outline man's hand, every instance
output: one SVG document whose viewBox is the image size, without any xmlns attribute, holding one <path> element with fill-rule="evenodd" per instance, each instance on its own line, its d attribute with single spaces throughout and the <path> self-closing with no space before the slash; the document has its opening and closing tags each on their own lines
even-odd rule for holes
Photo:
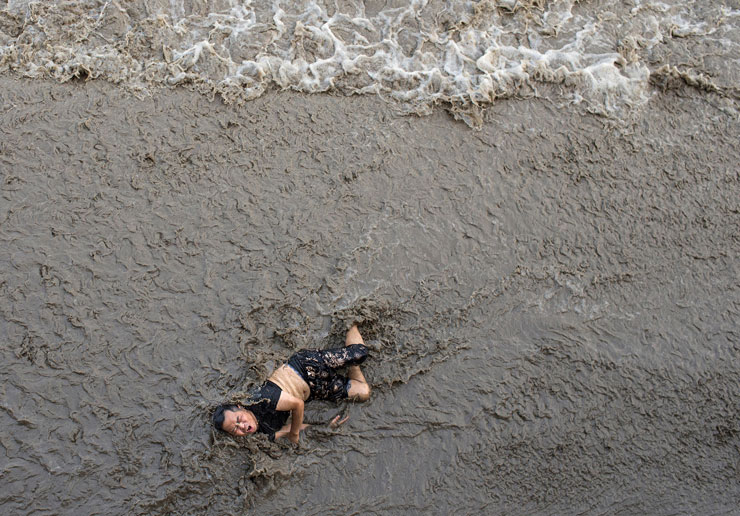
<svg viewBox="0 0 740 516">
<path fill-rule="evenodd" d="M 275 433 L 275 438 L 280 439 L 286 437 L 292 441 L 290 442 L 296 443 L 299 441 L 297 436 L 294 441 L 290 429 L 292 425 L 286 424 L 282 429 Z M 301 425 L 299 432 L 309 427 L 311 425 L 305 423 Z"/>
<path fill-rule="evenodd" d="M 299 440 L 299 431 L 303 428 L 304 406 L 304 401 L 301 399 L 291 395 L 284 391 L 282 391 L 276 407 L 278 411 L 291 411 L 291 418 L 290 431 L 288 435 L 289 440 L 295 444 L 297 444 Z"/>
<path fill-rule="evenodd" d="M 337 428 L 343 424 L 349 419 L 349 415 L 348 415 L 342 419 L 339 418 L 341 418 L 341 414 L 334 417 L 330 423 L 329 422 L 329 427 L 333 429 Z"/>
</svg>

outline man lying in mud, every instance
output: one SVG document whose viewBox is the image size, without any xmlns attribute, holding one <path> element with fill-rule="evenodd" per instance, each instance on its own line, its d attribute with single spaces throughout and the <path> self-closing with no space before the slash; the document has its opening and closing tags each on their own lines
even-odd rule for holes
<svg viewBox="0 0 740 516">
<path fill-rule="evenodd" d="M 371 389 L 359 367 L 367 357 L 368 352 L 357 326 L 353 325 L 347 332 L 344 347 L 325 350 L 300 350 L 289 358 L 288 362 L 277 369 L 246 404 L 227 404 L 217 407 L 212 418 L 215 428 L 235 436 L 243 436 L 258 432 L 267 434 L 271 440 L 287 437 L 293 443 L 299 443 L 299 432 L 309 426 L 303 423 L 304 403 L 316 399 L 339 401 L 345 399 L 356 401 L 366 401 L 370 398 Z M 336 416 L 329 425 L 333 427 L 343 424 L 346 420 Z M 347 366 L 347 377 L 340 375 L 336 370 Z M 286 425 L 289 415 L 292 421 Z"/>
</svg>

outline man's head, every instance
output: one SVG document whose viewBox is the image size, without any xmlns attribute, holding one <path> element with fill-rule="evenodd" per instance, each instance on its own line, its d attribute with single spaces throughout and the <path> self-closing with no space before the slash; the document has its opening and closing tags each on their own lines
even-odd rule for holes
<svg viewBox="0 0 740 516">
<path fill-rule="evenodd" d="M 252 412 L 238 405 L 232 404 L 225 404 L 216 408 L 212 418 L 214 426 L 219 430 L 223 431 L 235 436 L 242 436 L 252 434 L 256 432 L 258 425 L 257 419 Z"/>
</svg>

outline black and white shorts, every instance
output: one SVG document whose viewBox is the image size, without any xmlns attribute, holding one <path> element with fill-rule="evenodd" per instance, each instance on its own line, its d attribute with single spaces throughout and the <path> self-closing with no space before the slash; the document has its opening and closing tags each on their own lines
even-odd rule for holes
<svg viewBox="0 0 740 516">
<path fill-rule="evenodd" d="M 338 401 L 347 398 L 351 380 L 335 371 L 339 368 L 362 364 L 368 356 L 368 348 L 362 344 L 355 344 L 347 346 L 325 350 L 309 349 L 301 350 L 291 356 L 287 363 L 306 381 L 310 389 L 310 395 L 308 400 L 318 399 L 334 401 Z"/>
</svg>

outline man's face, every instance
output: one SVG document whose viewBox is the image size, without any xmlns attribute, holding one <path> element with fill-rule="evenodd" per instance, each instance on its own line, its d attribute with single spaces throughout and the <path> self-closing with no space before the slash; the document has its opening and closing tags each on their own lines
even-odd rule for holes
<svg viewBox="0 0 740 516">
<path fill-rule="evenodd" d="M 237 410 L 228 410 L 224 411 L 224 416 L 223 429 L 227 432 L 235 436 L 242 436 L 255 433 L 257 429 L 257 422 L 256 418 L 252 412 L 241 408 Z"/>
</svg>

